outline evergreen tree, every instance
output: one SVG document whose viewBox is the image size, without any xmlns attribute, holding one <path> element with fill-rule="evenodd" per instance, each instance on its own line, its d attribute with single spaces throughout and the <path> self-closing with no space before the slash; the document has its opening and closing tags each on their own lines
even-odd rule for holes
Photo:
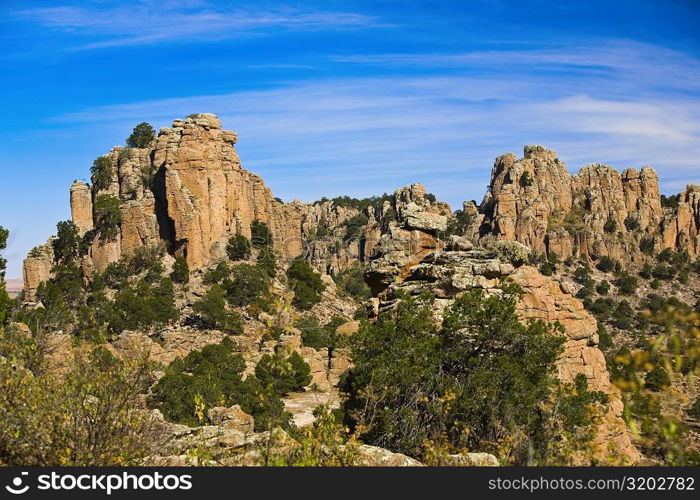
<svg viewBox="0 0 700 500">
<path fill-rule="evenodd" d="M 126 142 L 127 146 L 137 148 L 146 148 L 150 146 L 155 139 L 155 132 L 152 126 L 145 122 L 137 124 L 134 128 L 131 135 L 127 138 Z"/>
</svg>

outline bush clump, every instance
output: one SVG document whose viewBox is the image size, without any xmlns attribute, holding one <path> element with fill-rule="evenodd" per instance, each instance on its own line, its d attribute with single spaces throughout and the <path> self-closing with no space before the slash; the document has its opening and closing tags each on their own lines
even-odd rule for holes
<svg viewBox="0 0 700 500">
<path fill-rule="evenodd" d="M 55 261 L 60 264 L 69 265 L 79 258 L 80 254 L 80 247 L 81 239 L 78 227 L 71 221 L 62 221 L 57 224 L 57 236 L 52 243 Z"/>
<path fill-rule="evenodd" d="M 641 225 L 638 217 L 633 216 L 635 215 L 629 214 L 624 220 L 624 225 L 627 230 L 631 232 L 640 229 Z"/>
<path fill-rule="evenodd" d="M 239 404 L 243 410 L 254 417 L 256 431 L 267 430 L 273 423 L 288 429 L 291 424 L 291 415 L 284 411 L 284 405 L 277 394 L 269 390 L 255 377 L 250 376 L 243 381 L 242 374 L 246 364 L 243 357 L 236 351 L 235 343 L 227 336 L 221 343 L 207 345 L 200 351 L 196 350 L 189 353 L 185 358 L 176 360 L 166 368 L 166 372 L 153 389 L 148 401 L 150 407 L 159 409 L 167 420 L 192 426 L 202 425 L 206 409 L 217 406 L 228 406 Z"/>
<path fill-rule="evenodd" d="M 660 391 L 667 387 L 671 385 L 670 377 L 668 373 L 663 366 L 657 364 L 652 370 L 648 372 L 644 379 L 646 388 L 652 391 Z"/>
<path fill-rule="evenodd" d="M 311 382 L 310 367 L 295 350 L 288 357 L 282 354 L 283 349 L 277 349 L 273 355 L 267 354 L 263 355 L 255 369 L 255 375 L 262 385 L 271 387 L 275 394 L 282 396 L 295 391 L 300 391 Z"/>
<path fill-rule="evenodd" d="M 173 270 L 170 276 L 175 283 L 184 284 L 189 282 L 189 268 L 187 260 L 184 256 L 177 257 L 173 266 Z"/>
<path fill-rule="evenodd" d="M 616 267 L 616 261 L 608 256 L 603 256 L 599 261 L 595 267 L 600 271 L 606 273 L 613 271 Z"/>
<path fill-rule="evenodd" d="M 540 321 L 521 322 L 516 313 L 516 305 L 522 291 L 512 285 L 506 285 L 500 295 L 487 296 L 480 289 L 469 290 L 445 311 L 442 327 L 435 326 L 430 298 L 401 298 L 394 310 L 380 314 L 377 322 L 363 324 L 353 338 L 352 350 L 354 366 L 344 375 L 339 387 L 348 396 L 344 406 L 348 425 L 361 431 L 364 442 L 419 457 L 423 456 L 425 442 L 447 442 L 448 449 L 498 450 L 501 459 L 509 463 L 548 461 L 549 447 L 558 438 L 551 434 L 553 414 L 544 409 L 558 389 L 554 380 L 555 365 L 564 341 L 557 328 Z M 581 392 L 586 394 L 586 404 L 565 396 L 567 409 L 562 425 L 565 429 L 580 425 L 581 407 L 605 396 L 598 393 L 588 394 L 581 382 Z"/>
<path fill-rule="evenodd" d="M 605 233 L 613 233 L 617 230 L 618 226 L 617 222 L 614 218 L 610 217 L 605 223 L 603 228 Z"/>
<path fill-rule="evenodd" d="M 214 284 L 203 298 L 193 304 L 192 309 L 197 316 L 198 322 L 203 328 L 216 329 L 235 334 L 241 334 L 243 331 L 243 321 L 239 313 L 227 309 L 224 290 L 220 285 Z"/>
<path fill-rule="evenodd" d="M 321 300 L 321 294 L 325 289 L 325 285 L 318 274 L 313 270 L 305 260 L 298 258 L 292 262 L 287 271 L 287 276 L 294 294 L 293 304 L 298 308 L 304 310 L 310 309 Z"/>
<path fill-rule="evenodd" d="M 272 245 L 273 241 L 272 233 L 267 225 L 263 222 L 258 220 L 254 220 L 251 225 L 251 242 L 253 246 L 257 248 L 261 248 L 265 246 Z"/>
<path fill-rule="evenodd" d="M 135 126 L 130 136 L 126 140 L 127 146 L 137 148 L 149 148 L 155 139 L 155 131 L 151 125 L 146 122 L 142 122 Z"/>
<path fill-rule="evenodd" d="M 271 245 L 261 248 L 258 254 L 256 261 L 256 266 L 260 269 L 264 271 L 270 278 L 274 278 L 276 276 L 277 260 L 275 251 L 273 247 Z"/>
<path fill-rule="evenodd" d="M 246 260 L 250 258 L 251 252 L 251 248 L 250 241 L 244 236 L 240 234 L 237 234 L 229 238 L 226 251 L 229 258 L 234 261 L 239 260 Z"/>
<path fill-rule="evenodd" d="M 362 232 L 363 227 L 368 224 L 369 220 L 368 216 L 361 212 L 348 219 L 344 222 L 345 228 L 345 239 L 354 239 L 360 237 Z"/>
<path fill-rule="evenodd" d="M 341 316 L 334 316 L 329 322 L 322 326 L 316 317 L 310 316 L 301 319 L 296 325 L 301 332 L 301 339 L 304 346 L 311 347 L 317 350 L 325 348 L 328 350 L 328 364 L 327 368 L 330 369 L 335 349 L 346 346 L 346 339 L 337 332 L 338 327 L 347 322 Z"/>
<path fill-rule="evenodd" d="M 259 267 L 247 264 L 241 264 L 234 266 L 230 274 L 230 278 L 224 280 L 223 285 L 225 289 L 228 302 L 233 305 L 239 307 L 247 306 L 268 298 L 269 292 L 269 277 L 265 271 Z"/>
<path fill-rule="evenodd" d="M 620 273 L 616 282 L 616 285 L 620 294 L 629 296 L 634 294 L 638 285 L 638 279 L 625 271 Z"/>
<path fill-rule="evenodd" d="M 93 206 L 95 224 L 95 228 L 99 235 L 101 241 L 105 242 L 114 240 L 119 233 L 119 229 L 122 221 L 122 216 L 118 199 L 113 196 L 105 194 L 100 194 L 95 199 Z"/>
<path fill-rule="evenodd" d="M 97 192 L 104 189 L 107 189 L 112 182 L 114 174 L 114 163 L 111 157 L 105 155 L 95 159 L 91 168 L 90 168 L 93 193 Z"/>
<path fill-rule="evenodd" d="M 231 268 L 227 261 L 220 261 L 216 267 L 209 270 L 204 274 L 203 279 L 204 284 L 210 285 L 213 284 L 220 284 L 231 275 Z"/>
<path fill-rule="evenodd" d="M 145 355 L 120 361 L 101 345 L 85 353 L 79 352 L 65 360 L 66 369 L 56 372 L 47 370 L 47 351 L 43 334 L 6 331 L 0 341 L 0 385 L 0 408 L 3 430 L 0 434 L 0 456 L 5 466 L 116 466 L 137 465 L 148 454 L 155 439 L 155 421 L 139 406 L 139 395 L 146 390 L 150 380 L 150 366 Z"/>
<path fill-rule="evenodd" d="M 357 263 L 333 275 L 333 279 L 340 292 L 350 296 L 359 302 L 365 301 L 371 297 L 371 292 L 369 287 L 364 280 L 364 268 L 361 264 Z"/>
</svg>

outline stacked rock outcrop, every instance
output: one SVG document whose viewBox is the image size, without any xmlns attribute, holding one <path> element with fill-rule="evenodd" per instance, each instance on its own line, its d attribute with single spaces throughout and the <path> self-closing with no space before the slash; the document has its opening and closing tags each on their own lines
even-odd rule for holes
<svg viewBox="0 0 700 500">
<path fill-rule="evenodd" d="M 517 241 L 529 246 L 536 254 L 553 253 L 564 259 L 573 256 L 595 259 L 606 256 L 625 262 L 641 262 L 645 257 L 639 246 L 645 239 L 647 248 L 653 248 L 657 252 L 665 248 L 688 252 L 692 256 L 700 255 L 700 210 L 698 206 L 699 187 L 690 185 L 680 196 L 677 207 L 662 208 L 658 184 L 658 176 L 652 168 L 628 169 L 621 173 L 609 166 L 597 163 L 588 165 L 575 174 L 570 174 L 555 152 L 540 146 L 525 146 L 523 158 L 519 159 L 511 153 L 498 157 L 495 161 L 491 176 L 490 187 L 474 218 L 469 232 L 476 237 L 494 235 L 500 239 Z"/>
</svg>

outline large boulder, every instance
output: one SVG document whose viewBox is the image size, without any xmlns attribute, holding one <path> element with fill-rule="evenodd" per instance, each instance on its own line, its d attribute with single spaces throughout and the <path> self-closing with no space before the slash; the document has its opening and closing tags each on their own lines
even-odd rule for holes
<svg viewBox="0 0 700 500">
<path fill-rule="evenodd" d="M 254 428 L 254 418 L 250 415 L 244 412 L 238 404 L 230 407 L 214 407 L 209 409 L 207 415 L 214 426 L 217 425 L 227 429 L 232 429 L 247 433 L 253 432 Z"/>
</svg>

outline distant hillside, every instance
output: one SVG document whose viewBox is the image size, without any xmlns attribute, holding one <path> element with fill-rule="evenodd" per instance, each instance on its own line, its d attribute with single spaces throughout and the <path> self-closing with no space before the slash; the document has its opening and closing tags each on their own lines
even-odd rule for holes
<svg viewBox="0 0 700 500">
<path fill-rule="evenodd" d="M 23 282 L 22 278 L 9 278 L 5 280 L 7 293 L 12 297 L 19 295 L 23 288 Z"/>
</svg>

